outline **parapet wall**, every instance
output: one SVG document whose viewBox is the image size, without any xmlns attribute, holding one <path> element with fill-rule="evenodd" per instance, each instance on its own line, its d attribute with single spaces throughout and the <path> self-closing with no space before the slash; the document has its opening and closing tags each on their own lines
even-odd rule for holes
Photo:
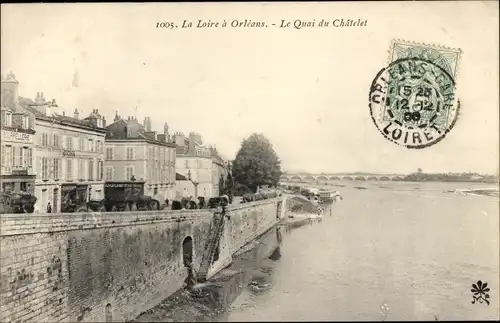
<svg viewBox="0 0 500 323">
<path fill-rule="evenodd" d="M 213 210 L 130 212 L 120 213 L 93 213 L 1 215 L 0 322 L 98 322 L 131 320 L 144 311 L 156 305 L 181 287 L 188 274 L 183 261 L 183 242 L 192 239 L 192 252 L 195 269 L 199 267 L 208 237 L 213 214 Z M 276 222 L 278 200 L 267 200 L 229 208 L 229 216 L 220 245 L 219 259 L 212 265 L 209 276 L 214 274 L 231 261 L 231 255 L 247 242 L 271 228 Z"/>
</svg>

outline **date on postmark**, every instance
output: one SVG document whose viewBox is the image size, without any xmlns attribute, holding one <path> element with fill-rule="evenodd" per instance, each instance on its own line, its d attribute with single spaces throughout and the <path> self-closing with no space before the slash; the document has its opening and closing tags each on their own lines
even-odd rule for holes
<svg viewBox="0 0 500 323">
<path fill-rule="evenodd" d="M 415 149 L 428 147 L 442 140 L 455 124 L 459 113 L 460 104 L 456 94 L 456 76 L 460 50 L 399 41 L 393 41 L 390 52 L 389 65 L 380 71 L 371 84 L 369 95 L 369 106 L 372 120 L 382 135 L 390 141 L 402 146 Z"/>
</svg>

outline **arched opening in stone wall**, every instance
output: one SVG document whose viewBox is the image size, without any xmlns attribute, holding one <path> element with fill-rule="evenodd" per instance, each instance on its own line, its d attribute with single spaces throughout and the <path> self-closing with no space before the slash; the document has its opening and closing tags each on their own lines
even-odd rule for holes
<svg viewBox="0 0 500 323">
<path fill-rule="evenodd" d="M 191 236 L 187 236 L 183 241 L 182 245 L 183 253 L 183 263 L 185 267 L 188 267 L 193 261 L 193 241 Z"/>
<path fill-rule="evenodd" d="M 111 304 L 108 303 L 105 308 L 105 322 L 112 322 L 112 308 Z"/>
</svg>

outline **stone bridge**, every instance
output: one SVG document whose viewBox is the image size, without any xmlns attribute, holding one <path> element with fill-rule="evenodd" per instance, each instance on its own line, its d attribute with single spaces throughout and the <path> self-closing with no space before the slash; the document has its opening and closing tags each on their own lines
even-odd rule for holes
<svg viewBox="0 0 500 323">
<path fill-rule="evenodd" d="M 280 182 L 318 182 L 347 180 L 358 181 L 399 181 L 403 180 L 406 175 L 390 174 L 285 174 L 280 177 Z"/>
</svg>

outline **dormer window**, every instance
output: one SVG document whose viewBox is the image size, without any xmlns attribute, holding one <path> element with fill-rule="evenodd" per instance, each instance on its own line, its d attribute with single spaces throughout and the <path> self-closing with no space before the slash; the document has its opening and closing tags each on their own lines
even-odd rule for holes
<svg viewBox="0 0 500 323">
<path fill-rule="evenodd" d="M 29 129 L 29 120 L 28 115 L 23 115 L 22 118 L 22 128 L 25 129 Z"/>
<path fill-rule="evenodd" d="M 12 114 L 10 111 L 6 110 L 2 110 L 1 113 L 1 121 L 3 126 L 11 127 L 12 125 Z"/>
</svg>

